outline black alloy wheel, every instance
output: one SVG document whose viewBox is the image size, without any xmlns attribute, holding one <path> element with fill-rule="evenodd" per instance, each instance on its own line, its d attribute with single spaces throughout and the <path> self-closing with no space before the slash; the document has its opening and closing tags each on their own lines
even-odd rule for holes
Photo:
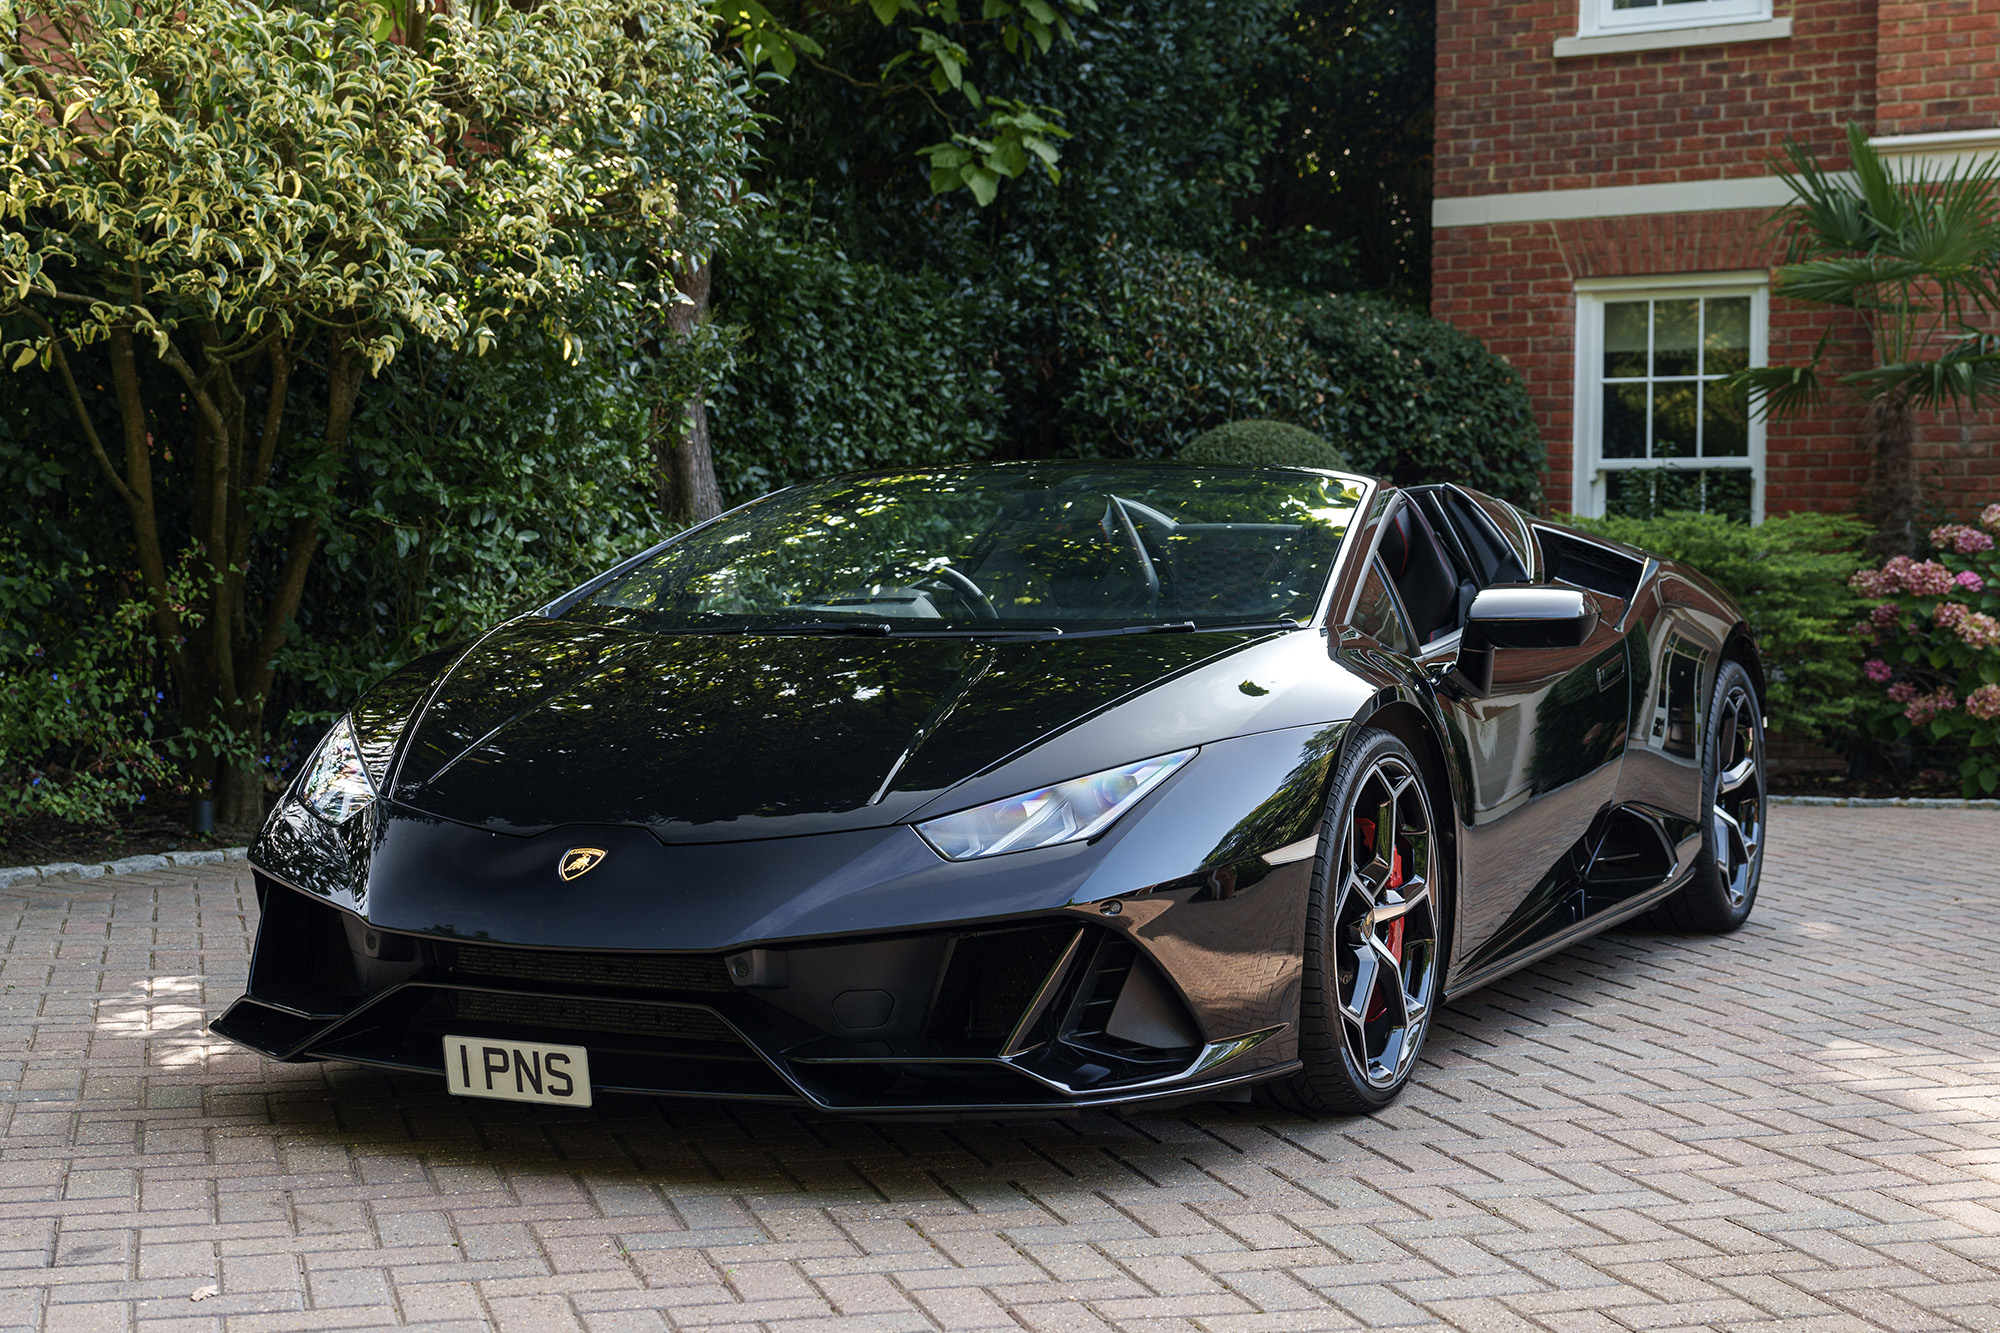
<svg viewBox="0 0 2000 1333">
<path fill-rule="evenodd" d="M 1368 729 L 1357 736 L 1336 778 L 1322 832 L 1309 908 L 1300 1018 L 1301 1072 L 1269 1089 L 1270 1098 L 1288 1109 L 1311 1114 L 1367 1113 L 1387 1105 L 1410 1079 L 1439 997 L 1443 958 L 1440 930 L 1446 873 L 1442 845 L 1419 760 L 1401 738 Z"/>
<path fill-rule="evenodd" d="M 1724 661 L 1719 670 L 1708 718 L 1703 753 L 1704 796 L 1701 857 L 1685 887 L 1656 910 L 1656 923 L 1667 930 L 1720 934 L 1737 928 L 1749 918 L 1758 890 L 1767 831 L 1768 791 L 1763 723 L 1755 683 L 1740 662 Z"/>
</svg>

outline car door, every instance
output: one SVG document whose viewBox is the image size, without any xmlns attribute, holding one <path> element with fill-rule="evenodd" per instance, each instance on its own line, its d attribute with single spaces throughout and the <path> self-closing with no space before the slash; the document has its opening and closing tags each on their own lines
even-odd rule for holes
<svg viewBox="0 0 2000 1333">
<path fill-rule="evenodd" d="M 1586 836 L 1614 799 L 1628 729 L 1630 677 L 1624 617 L 1638 574 L 1592 563 L 1595 548 L 1571 549 L 1567 533 L 1535 524 L 1534 535 L 1542 556 L 1530 581 L 1586 588 L 1597 601 L 1601 616 L 1585 643 L 1572 648 L 1495 650 L 1491 690 L 1482 698 L 1454 686 L 1452 675 L 1460 645 L 1456 634 L 1428 645 L 1421 660 L 1439 687 L 1439 700 L 1456 730 L 1470 790 L 1463 818 L 1457 937 L 1461 976 L 1484 968 L 1583 918 L 1586 908 L 1582 888 Z M 1475 506 L 1434 508 L 1441 526 L 1484 522 Z M 1495 540 L 1498 532 L 1465 532 L 1462 554 L 1478 563 L 1475 535 Z M 1493 572 L 1524 574 L 1517 564 Z"/>
</svg>

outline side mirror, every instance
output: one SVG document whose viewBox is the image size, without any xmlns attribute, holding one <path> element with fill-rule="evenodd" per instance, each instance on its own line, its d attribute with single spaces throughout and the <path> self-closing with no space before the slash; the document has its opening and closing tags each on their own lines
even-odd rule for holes
<svg viewBox="0 0 2000 1333">
<path fill-rule="evenodd" d="M 1477 594 L 1469 609 L 1454 674 L 1460 687 L 1476 698 L 1491 694 L 1495 649 L 1554 649 L 1578 647 L 1588 641 L 1600 618 L 1598 602 L 1588 592 L 1570 588 L 1520 584 L 1490 586 Z"/>
</svg>

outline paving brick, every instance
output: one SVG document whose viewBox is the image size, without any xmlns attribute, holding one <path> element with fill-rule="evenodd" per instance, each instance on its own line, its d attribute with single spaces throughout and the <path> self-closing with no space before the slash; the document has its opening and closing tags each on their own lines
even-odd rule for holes
<svg viewBox="0 0 2000 1333">
<path fill-rule="evenodd" d="M 0 1328 L 286 1332 L 319 1328 L 664 1333 L 670 1329 L 899 1333 L 1016 1328 L 1051 1333 L 1233 1333 L 1441 1326 L 1473 1333 L 1630 1333 L 1701 1326 L 1751 1331 L 2000 1330 L 2000 1030 L 1991 999 L 2000 938 L 2000 819 L 1972 812 L 1777 810 L 1764 896 L 1750 925 L 1726 939 L 1616 932 L 1527 969 L 1441 1011 L 1417 1084 L 1380 1117 L 1316 1122 L 1248 1107 L 966 1125 L 859 1124 L 776 1111 L 608 1097 L 588 1114 L 466 1103 L 427 1081 L 332 1065 L 270 1065 L 203 1034 L 189 996 L 225 1005 L 241 985 L 256 908 L 240 864 L 0 888 L 0 1194 Z M 1886 899 L 1927 929 L 1883 935 Z"/>
</svg>

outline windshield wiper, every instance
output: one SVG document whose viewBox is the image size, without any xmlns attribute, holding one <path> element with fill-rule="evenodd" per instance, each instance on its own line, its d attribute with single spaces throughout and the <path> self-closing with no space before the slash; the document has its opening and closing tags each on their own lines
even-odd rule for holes
<svg viewBox="0 0 2000 1333">
<path fill-rule="evenodd" d="M 886 622 L 800 621 L 775 624 L 734 626 L 713 632 L 723 632 L 756 635 L 823 635 L 840 636 L 849 635 L 875 637 L 886 636 L 892 632 L 892 627 Z"/>
<path fill-rule="evenodd" d="M 1227 622 L 1211 624 L 1199 624 L 1193 621 L 1153 623 L 1103 629 L 1070 631 L 1065 637 L 1078 638 L 1167 633 L 1264 632 L 1283 630 L 1295 630 L 1301 627 L 1297 621 L 1279 620 L 1264 622 Z"/>
</svg>

